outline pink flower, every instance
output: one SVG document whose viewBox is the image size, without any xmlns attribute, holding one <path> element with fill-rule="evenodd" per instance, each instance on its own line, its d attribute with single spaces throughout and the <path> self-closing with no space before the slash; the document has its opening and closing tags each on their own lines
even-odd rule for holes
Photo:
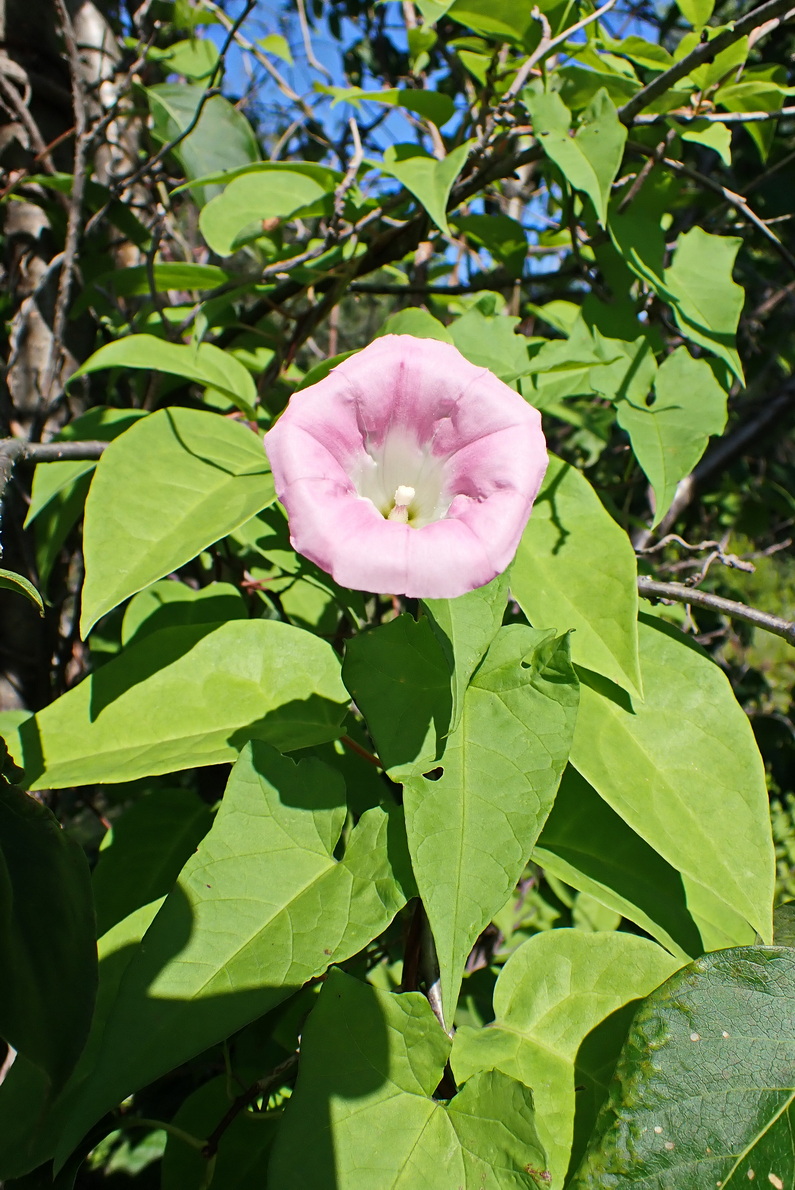
<svg viewBox="0 0 795 1190">
<path fill-rule="evenodd" d="M 287 510 L 292 546 L 348 588 L 422 598 L 452 598 L 488 583 L 511 563 L 549 461 L 539 413 L 493 374 L 468 362 L 453 346 L 431 339 L 386 335 L 340 364 L 318 383 L 296 393 L 265 440 L 279 499 Z"/>
</svg>

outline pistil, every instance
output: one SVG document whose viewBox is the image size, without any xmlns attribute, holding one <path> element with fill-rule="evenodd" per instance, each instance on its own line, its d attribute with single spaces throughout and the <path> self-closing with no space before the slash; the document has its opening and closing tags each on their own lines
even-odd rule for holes
<svg viewBox="0 0 795 1190">
<path fill-rule="evenodd" d="M 408 485 L 399 485 L 394 494 L 394 504 L 387 517 L 391 521 L 407 524 L 409 520 L 409 508 L 415 497 L 415 489 Z"/>
</svg>

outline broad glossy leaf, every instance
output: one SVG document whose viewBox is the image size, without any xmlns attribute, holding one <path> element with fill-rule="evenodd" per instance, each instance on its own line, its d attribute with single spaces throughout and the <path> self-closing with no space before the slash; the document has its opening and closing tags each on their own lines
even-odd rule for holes
<svg viewBox="0 0 795 1190">
<path fill-rule="evenodd" d="M 256 741 L 245 750 L 233 771 L 214 825 L 186 865 L 127 970 L 105 1031 L 92 1079 L 79 1102 L 59 1149 L 62 1159 L 97 1118 L 131 1092 L 259 1017 L 317 975 L 358 951 L 385 928 L 413 892 L 399 809 L 373 809 L 364 814 L 349 836 L 342 861 L 333 857 L 346 817 L 344 781 L 333 769 L 311 757 L 297 763 Z"/>
<path fill-rule="evenodd" d="M 419 338 L 431 338 L 453 344 L 452 336 L 447 327 L 426 310 L 418 307 L 408 307 L 388 317 L 378 331 L 375 337 L 380 337 L 386 334 L 407 334 Z"/>
<path fill-rule="evenodd" d="M 514 43 L 527 45 L 534 40 L 538 40 L 540 33 L 539 23 L 534 17 L 531 9 L 524 5 L 517 5 L 514 0 L 454 0 L 454 4 L 446 6 L 450 16 L 459 23 L 487 36 L 495 36 L 499 40 L 508 40 Z M 552 6 L 546 1 L 540 5 L 541 11 L 545 11 Z"/>
<path fill-rule="evenodd" d="M 380 166 L 383 173 L 393 176 L 419 201 L 435 224 L 446 236 L 450 234 L 446 216 L 447 202 L 455 180 L 465 164 L 472 142 L 468 140 L 448 153 L 443 160 L 438 160 L 419 146 L 412 144 L 389 145 Z"/>
<path fill-rule="evenodd" d="M 453 703 L 450 731 L 458 726 L 463 709 L 465 693 L 473 673 L 501 627 L 507 601 L 510 571 L 504 573 L 485 586 L 452 600 L 424 600 L 424 606 L 430 618 L 431 626 L 443 649 L 452 678 Z"/>
<path fill-rule="evenodd" d="M 654 400 L 652 406 L 629 400 L 619 402 L 617 409 L 618 422 L 629 435 L 633 452 L 653 488 L 655 497 L 654 527 L 660 523 L 671 504 L 680 480 L 689 474 L 704 452 L 710 435 L 723 433 L 726 423 L 727 392 L 719 385 L 707 361 L 693 358 L 683 345 L 666 358 L 657 372 L 654 382 Z"/>
<path fill-rule="evenodd" d="M 169 143 L 183 133 L 193 122 L 199 104 L 203 103 L 198 122 L 191 132 L 182 140 L 174 151 L 185 172 L 185 176 L 192 182 L 216 171 L 229 170 L 259 160 L 260 154 L 254 131 L 243 113 L 221 95 L 215 95 L 206 100 L 204 87 L 199 84 L 164 83 L 145 89 L 152 115 L 154 136 L 163 143 Z M 217 192 L 210 185 L 192 185 L 192 194 L 200 206 Z"/>
<path fill-rule="evenodd" d="M 81 848 L 69 837 L 46 807 L 0 778 L 0 971 L 0 1036 L 44 1074 L 51 1090 L 60 1091 L 72 1070 L 86 1041 L 92 1015 L 97 980 L 93 905 L 88 866 Z"/>
<path fill-rule="evenodd" d="M 689 122 L 684 128 L 677 129 L 682 140 L 703 145 L 717 153 L 726 166 L 731 166 L 731 131 L 726 125 L 716 121 L 696 121 Z"/>
<path fill-rule="evenodd" d="M 641 691 L 636 622 L 638 603 L 636 589 L 637 564 L 629 538 L 610 516 L 586 478 L 579 471 L 553 456 L 511 570 L 511 591 L 533 626 L 576 630 L 570 640 L 573 662 L 602 674 L 629 691 Z"/>
<path fill-rule="evenodd" d="M 125 612 L 121 632 L 121 644 L 126 647 L 163 628 L 177 628 L 189 625 L 218 623 L 234 620 L 248 619 L 248 611 L 240 591 L 229 583 L 214 582 L 205 587 L 194 589 L 179 581 L 161 580 L 144 589 L 132 598 Z"/>
<path fill-rule="evenodd" d="M 29 600 L 39 611 L 40 615 L 44 615 L 44 606 L 42 598 L 35 586 L 25 577 L 15 572 L 0 567 L 0 589 L 11 591 Z"/>
<path fill-rule="evenodd" d="M 249 241 L 259 238 L 264 232 L 264 221 L 283 220 L 323 200 L 328 191 L 313 178 L 301 172 L 280 170 L 267 173 L 246 173 L 233 180 L 201 210 L 199 223 L 202 234 L 212 250 L 221 256 L 228 256 Z"/>
<path fill-rule="evenodd" d="M 641 616 L 639 636 L 645 700 L 630 706 L 628 699 L 596 676 L 584 676 L 571 762 L 614 810 L 671 865 L 705 887 L 758 930 L 763 939 L 770 939 L 774 864 L 763 763 L 746 716 L 736 700 L 726 677 L 714 662 L 675 629 L 653 617 Z"/>
<path fill-rule="evenodd" d="M 216 69 L 219 58 L 218 47 L 208 38 L 194 38 L 176 42 L 169 47 L 162 61 L 167 73 L 183 75 L 188 78 L 197 80 L 208 78 Z"/>
<path fill-rule="evenodd" d="M 685 961 L 706 951 L 689 906 L 689 891 L 678 872 L 623 821 L 571 765 L 565 771 L 552 809 L 533 852 L 533 858 L 545 871 L 594 898 L 644 929 L 663 945 Z"/>
<path fill-rule="evenodd" d="M 194 346 L 171 343 L 152 335 L 130 335 L 104 345 L 78 368 L 71 379 L 106 368 L 119 367 L 151 370 L 179 376 L 220 391 L 251 420 L 255 420 L 254 407 L 258 400 L 254 381 L 248 370 L 233 356 L 212 344 L 202 342 Z"/>
<path fill-rule="evenodd" d="M 664 273 L 665 296 L 671 303 L 677 324 L 685 337 L 706 348 L 725 362 L 740 382 L 745 382 L 735 342 L 738 323 L 744 300 L 744 290 L 732 278 L 732 271 L 737 253 L 742 241 L 737 237 L 715 236 L 695 227 L 679 237 L 671 266 Z"/>
<path fill-rule="evenodd" d="M 627 134 L 617 115 L 616 107 L 604 87 L 596 95 L 583 114 L 582 120 L 573 137 L 569 135 L 571 115 L 557 91 L 528 94 L 528 103 L 536 133 L 545 152 L 556 164 L 572 187 L 588 195 L 601 225 L 605 227 L 611 187 L 620 166 Z"/>
<path fill-rule="evenodd" d="M 36 558 L 41 585 L 46 590 L 53 566 L 71 530 L 81 517 L 97 460 L 68 461 L 64 460 L 38 464 L 34 472 L 31 500 L 25 522 L 25 528 L 35 520 Z M 109 441 L 121 434 L 140 418 L 147 416 L 144 411 L 98 407 L 90 410 L 64 427 L 55 440 L 96 440 Z"/>
<path fill-rule="evenodd" d="M 436 945 L 445 1018 L 452 1022 L 464 966 L 475 940 L 510 895 L 520 877 L 552 804 L 569 751 L 577 710 L 577 682 L 569 661 L 567 638 L 552 640 L 552 634 L 517 625 L 500 630 L 466 691 L 460 724 L 448 739 L 439 763 L 441 772 L 407 778 L 404 787 L 404 809 L 413 869 Z"/>
<path fill-rule="evenodd" d="M 638 1010 L 585 1158 L 571 1185 L 572 1190 L 612 1190 L 638 1184 L 651 1190 L 701 1190 L 705 1187 L 791 1187 L 795 1178 L 795 1079 L 795 952 L 788 948 L 748 947 L 706 955 L 678 973 L 652 995 Z"/>
<path fill-rule="evenodd" d="M 298 1081 L 277 1134 L 268 1183 L 272 1190 L 297 1190 L 334 1186 L 336 1190 L 414 1190 L 422 1185 L 438 1190 L 497 1190 L 544 1185 L 545 1161 L 535 1128 L 531 1096 L 520 1083 L 495 1070 L 476 1075 L 447 1103 L 431 1097 L 441 1078 L 450 1047 L 425 998 L 416 992 L 400 995 L 378 991 L 334 969 L 327 980 L 303 1031 Z"/>
<path fill-rule="evenodd" d="M 339 663 L 331 646 L 309 633 L 277 621 L 246 621 L 168 629 L 147 635 L 19 727 L 21 758 L 31 788 L 59 788 L 96 782 L 113 783 L 197 766 L 232 762 L 248 739 L 265 739 L 285 752 L 335 739 L 349 699 L 339 679 Z"/>
<path fill-rule="evenodd" d="M 98 460 L 62 460 L 38 464 L 35 468 L 30 503 L 25 521 L 26 528 L 31 524 L 57 495 L 72 487 L 80 478 L 93 473 Z M 55 441 L 101 440 L 110 441 L 132 426 L 134 422 L 148 415 L 140 410 L 123 410 L 101 406 L 92 409 L 68 424 L 57 436 Z"/>
<path fill-rule="evenodd" d="M 166 895 L 174 884 L 182 868 L 212 825 L 213 817 L 210 807 L 189 789 L 157 789 L 143 797 L 118 818 L 103 842 L 91 881 L 97 919 L 98 938 L 136 910 Z"/>
<path fill-rule="evenodd" d="M 275 500 L 272 479 L 260 438 L 244 426 L 212 413 L 173 407 L 150 415 L 111 443 L 99 462 L 87 500 L 84 539 L 86 577 L 83 592 L 81 630 L 84 638 L 99 618 L 129 597 L 188 562 L 208 546 L 232 531 Z"/>
<path fill-rule="evenodd" d="M 488 368 L 507 384 L 528 373 L 530 366 L 526 339 L 523 335 L 514 333 L 519 320 L 505 315 L 489 316 L 474 308 L 452 323 L 448 329 L 454 344 L 465 357 L 478 366 Z"/>
<path fill-rule="evenodd" d="M 334 96 L 333 106 L 341 102 L 346 102 L 358 108 L 362 101 L 378 102 L 392 106 L 398 106 L 414 112 L 441 127 L 455 114 L 455 104 L 449 95 L 430 90 L 387 88 L 377 91 L 367 91 L 357 87 L 344 88 L 338 87 L 324 87 L 321 89 Z"/>
<path fill-rule="evenodd" d="M 715 103 L 731 112 L 760 111 L 773 112 L 785 106 L 790 92 L 781 84 L 787 82 L 787 75 L 783 68 L 773 67 L 745 68 L 741 82 L 730 81 L 715 93 Z M 776 133 L 777 125 L 775 119 L 757 123 L 749 123 L 745 127 L 757 147 L 762 162 L 766 161 Z"/>
<path fill-rule="evenodd" d="M 502 969 L 494 991 L 495 1022 L 483 1029 L 460 1028 L 455 1037 L 451 1062 L 457 1079 L 468 1079 L 478 1070 L 498 1069 L 532 1088 L 540 1138 L 548 1157 L 552 1190 L 561 1190 L 568 1165 L 574 1136 L 575 1102 L 593 1120 L 607 1089 L 591 1076 L 597 1039 L 592 1033 L 617 1010 L 652 991 L 678 968 L 681 963 L 650 941 L 625 933 L 556 929 L 537 934 L 517 949 Z M 608 1079 L 623 1040 L 623 1033 L 617 1039 L 609 1035 L 601 1039 Z M 590 1034 L 596 1045 L 583 1046 Z M 574 1085 L 585 1083 L 578 1095 Z"/>
<path fill-rule="evenodd" d="M 75 304 L 76 313 L 88 307 L 94 299 L 108 293 L 117 296 L 143 296 L 151 294 L 153 280 L 155 292 L 165 292 L 173 290 L 202 291 L 214 289 L 233 280 L 233 276 L 216 265 L 207 265 L 181 261 L 155 261 L 150 272 L 146 265 L 137 265 L 104 273 L 94 279 Z"/>
</svg>

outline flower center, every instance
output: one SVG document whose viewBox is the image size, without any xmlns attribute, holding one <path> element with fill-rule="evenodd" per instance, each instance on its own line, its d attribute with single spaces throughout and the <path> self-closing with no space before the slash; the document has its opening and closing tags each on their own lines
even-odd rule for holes
<svg viewBox="0 0 795 1190">
<path fill-rule="evenodd" d="M 411 504 L 415 497 L 415 488 L 409 485 L 399 485 L 395 491 L 394 496 L 394 502 L 393 506 L 387 515 L 387 519 L 400 523 L 406 524 L 409 523 L 409 509 Z"/>
</svg>

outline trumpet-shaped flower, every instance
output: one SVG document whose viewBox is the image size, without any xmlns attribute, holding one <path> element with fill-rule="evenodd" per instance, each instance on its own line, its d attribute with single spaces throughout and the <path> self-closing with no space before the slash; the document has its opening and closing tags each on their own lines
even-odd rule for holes
<svg viewBox="0 0 795 1190">
<path fill-rule="evenodd" d="M 337 366 L 323 380 L 296 393 L 265 440 L 279 499 L 287 510 L 292 546 L 335 578 L 340 585 L 360 590 L 425 598 L 452 598 L 486 584 L 511 563 L 549 461 L 539 413 L 493 374 L 468 362 L 453 346 L 431 339 L 386 335 Z"/>
</svg>

